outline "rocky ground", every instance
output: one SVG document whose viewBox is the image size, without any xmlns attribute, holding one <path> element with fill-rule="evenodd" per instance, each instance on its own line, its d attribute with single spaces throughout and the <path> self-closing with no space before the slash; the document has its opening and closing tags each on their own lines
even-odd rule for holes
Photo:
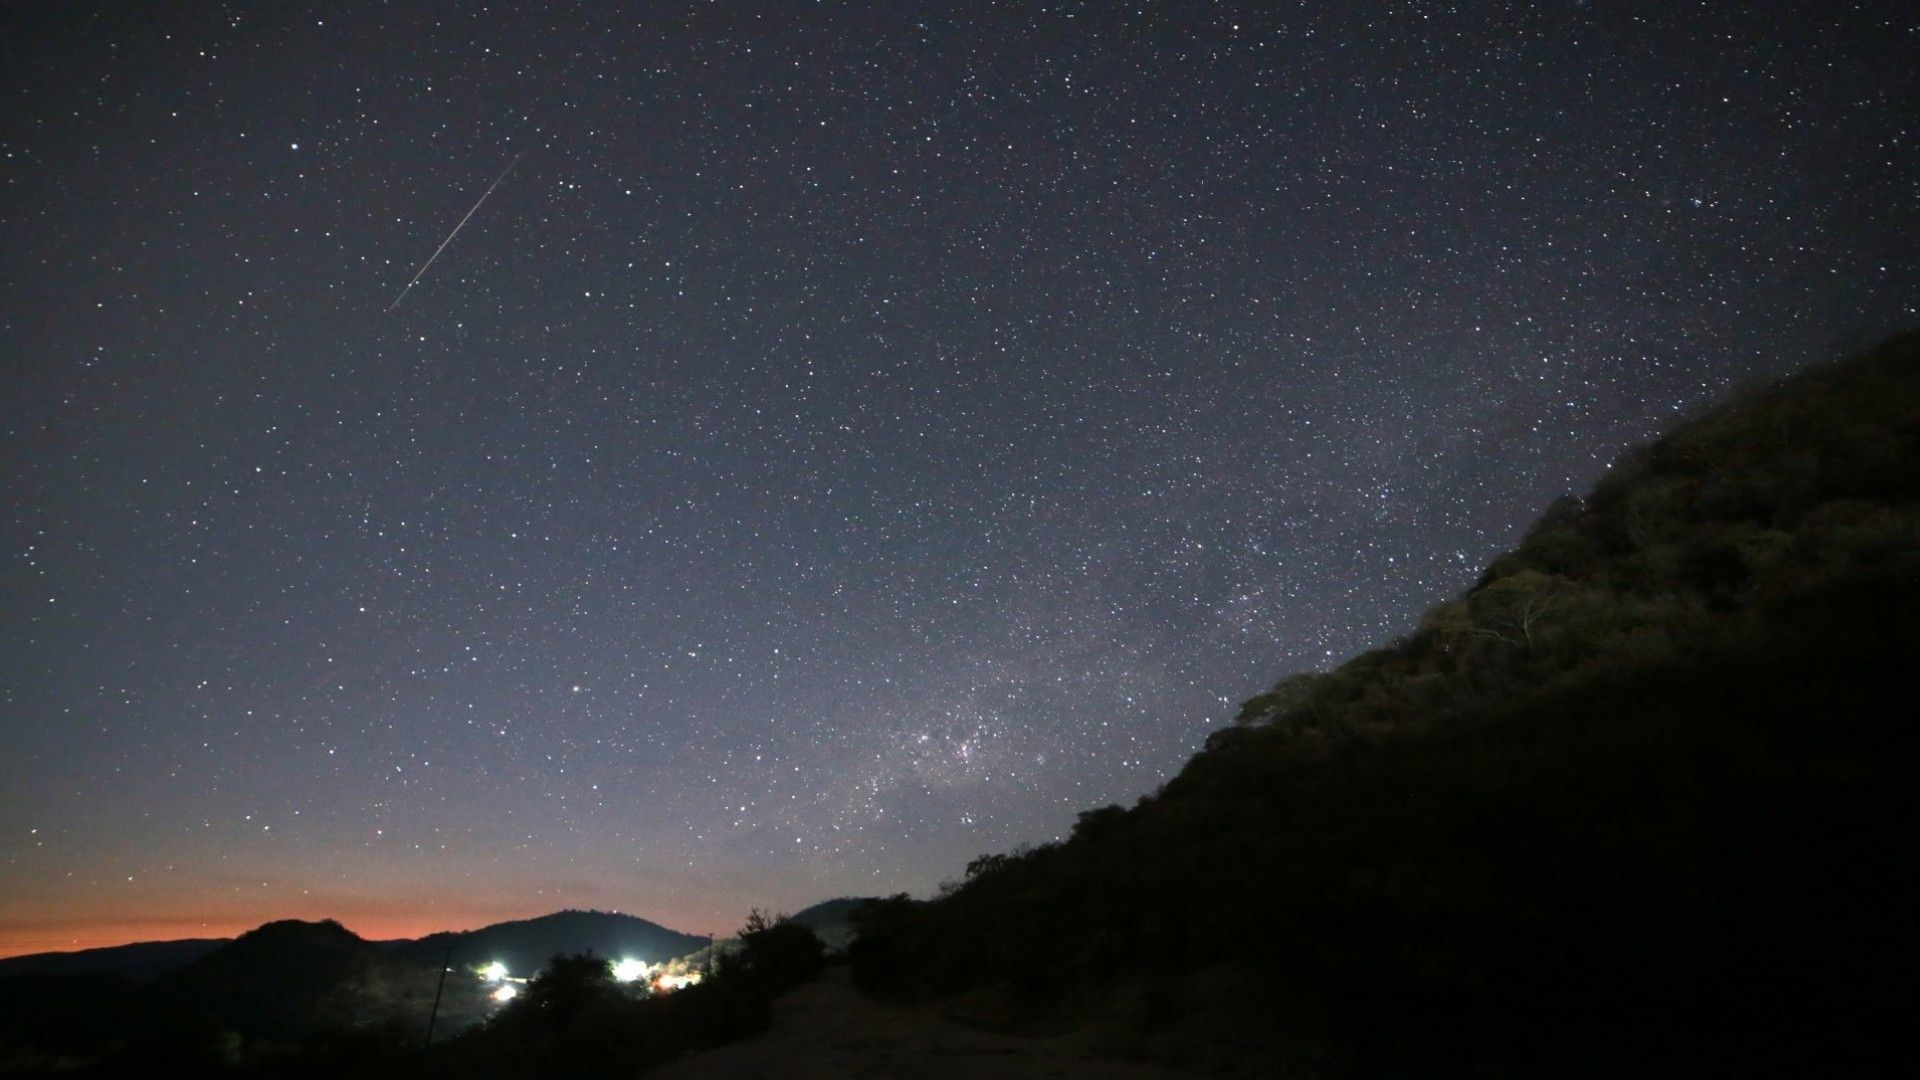
<svg viewBox="0 0 1920 1080">
<path fill-rule="evenodd" d="M 647 1074 L 660 1080 L 824 1080 L 841 1077 L 868 1080 L 943 1080 L 963 1078 L 1098 1080 L 1156 1080 L 1183 1075 L 1153 1066 L 1097 1059 L 1087 1054 L 1070 1036 L 1034 1037 L 999 1033 L 966 1026 L 947 1018 L 939 1006 L 903 1007 L 874 1002 L 851 988 L 845 967 L 835 967 L 775 1003 L 772 1028 L 758 1037 L 673 1062 Z"/>
</svg>

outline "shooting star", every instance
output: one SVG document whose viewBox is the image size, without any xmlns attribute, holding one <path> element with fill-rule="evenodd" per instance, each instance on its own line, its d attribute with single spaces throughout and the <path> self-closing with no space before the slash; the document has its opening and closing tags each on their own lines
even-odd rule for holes
<svg viewBox="0 0 1920 1080">
<path fill-rule="evenodd" d="M 396 309 L 408 293 L 457 235 L 523 156 L 524 152 L 514 157 L 419 269 L 388 308 L 388 314 Z"/>
</svg>

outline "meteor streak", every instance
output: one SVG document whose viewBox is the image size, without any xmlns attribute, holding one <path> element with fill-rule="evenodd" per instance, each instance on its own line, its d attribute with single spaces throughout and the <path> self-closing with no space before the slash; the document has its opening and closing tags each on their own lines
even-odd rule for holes
<svg viewBox="0 0 1920 1080">
<path fill-rule="evenodd" d="M 419 269 L 388 308 L 389 314 L 396 309 L 411 289 L 452 241 L 522 157 L 523 153 L 514 157 Z"/>
</svg>

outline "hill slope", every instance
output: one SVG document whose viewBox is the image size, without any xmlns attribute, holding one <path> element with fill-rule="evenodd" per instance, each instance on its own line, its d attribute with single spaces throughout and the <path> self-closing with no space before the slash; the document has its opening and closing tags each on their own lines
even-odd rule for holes
<svg viewBox="0 0 1920 1080">
<path fill-rule="evenodd" d="M 141 988 L 132 1008 L 147 1029 L 179 1031 L 211 1026 L 235 1032 L 244 1038 L 272 1041 L 296 1039 L 324 1030 L 361 1027 L 424 1015 L 436 983 L 434 968 L 404 961 L 332 921 L 308 922 L 285 920 L 266 924 Z"/>
<path fill-rule="evenodd" d="M 636 959 L 655 964 L 686 955 L 707 946 L 707 938 L 674 931 L 638 917 L 609 912 L 569 910 L 529 919 L 493 924 L 474 931 L 436 933 L 416 940 L 390 943 L 396 954 L 418 963 L 439 965 L 452 945 L 452 962 L 456 967 L 500 961 L 515 975 L 524 976 L 540 971 L 555 954 L 590 951 L 602 957 Z"/>
<path fill-rule="evenodd" d="M 816 903 L 791 915 L 790 920 L 812 930 L 830 951 L 844 950 L 855 936 L 855 929 L 852 922 L 853 913 L 872 898 L 842 897 Z"/>
<path fill-rule="evenodd" d="M 39 953 L 0 959 L 0 980 L 29 975 L 56 976 L 112 974 L 138 982 L 146 982 L 189 963 L 228 943 L 231 939 L 186 939 L 146 942 L 74 951 Z"/>
<path fill-rule="evenodd" d="M 1135 806 L 1086 812 L 1067 843 L 976 860 L 959 890 L 930 904 L 897 899 L 867 909 L 851 956 L 864 987 L 909 998 L 988 988 L 1009 1015 L 1111 1027 L 1122 1049 L 1267 1070 L 1278 1060 L 1306 1074 L 1619 1074 L 1731 1068 L 1745 1073 L 1871 1072 L 1916 1002 L 1907 980 L 1910 848 L 1919 778 L 1912 676 L 1920 635 L 1920 336 L 1908 336 L 1723 406 L 1629 457 L 1584 500 L 1562 500 L 1463 597 L 1432 610 L 1416 632 L 1325 674 L 1292 675 L 1258 698 L 1157 794 Z"/>
</svg>

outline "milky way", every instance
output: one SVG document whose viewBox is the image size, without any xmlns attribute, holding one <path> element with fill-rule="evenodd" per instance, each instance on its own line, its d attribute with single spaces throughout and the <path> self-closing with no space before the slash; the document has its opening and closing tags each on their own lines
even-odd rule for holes
<svg viewBox="0 0 1920 1080">
<path fill-rule="evenodd" d="M 1410 628 L 1421 609 L 1461 589 L 1553 496 L 1588 485 L 1618 452 L 1744 380 L 1776 374 L 1916 319 L 1916 18 L 1897 4 L 1043 4 L 329 5 L 10 4 L 0 28 L 0 352 L 6 371 L 0 692 L 0 953 L 241 928 L 273 917 L 339 917 L 365 934 L 402 934 L 578 905 L 633 911 L 690 931 L 727 930 L 751 905 L 789 909 L 830 895 L 929 890 L 975 855 L 1063 835 L 1079 810 L 1151 792 L 1247 697 L 1289 671 L 1325 666 Z M 515 154 L 520 164 L 397 311 L 384 311 L 423 255 Z"/>
</svg>

